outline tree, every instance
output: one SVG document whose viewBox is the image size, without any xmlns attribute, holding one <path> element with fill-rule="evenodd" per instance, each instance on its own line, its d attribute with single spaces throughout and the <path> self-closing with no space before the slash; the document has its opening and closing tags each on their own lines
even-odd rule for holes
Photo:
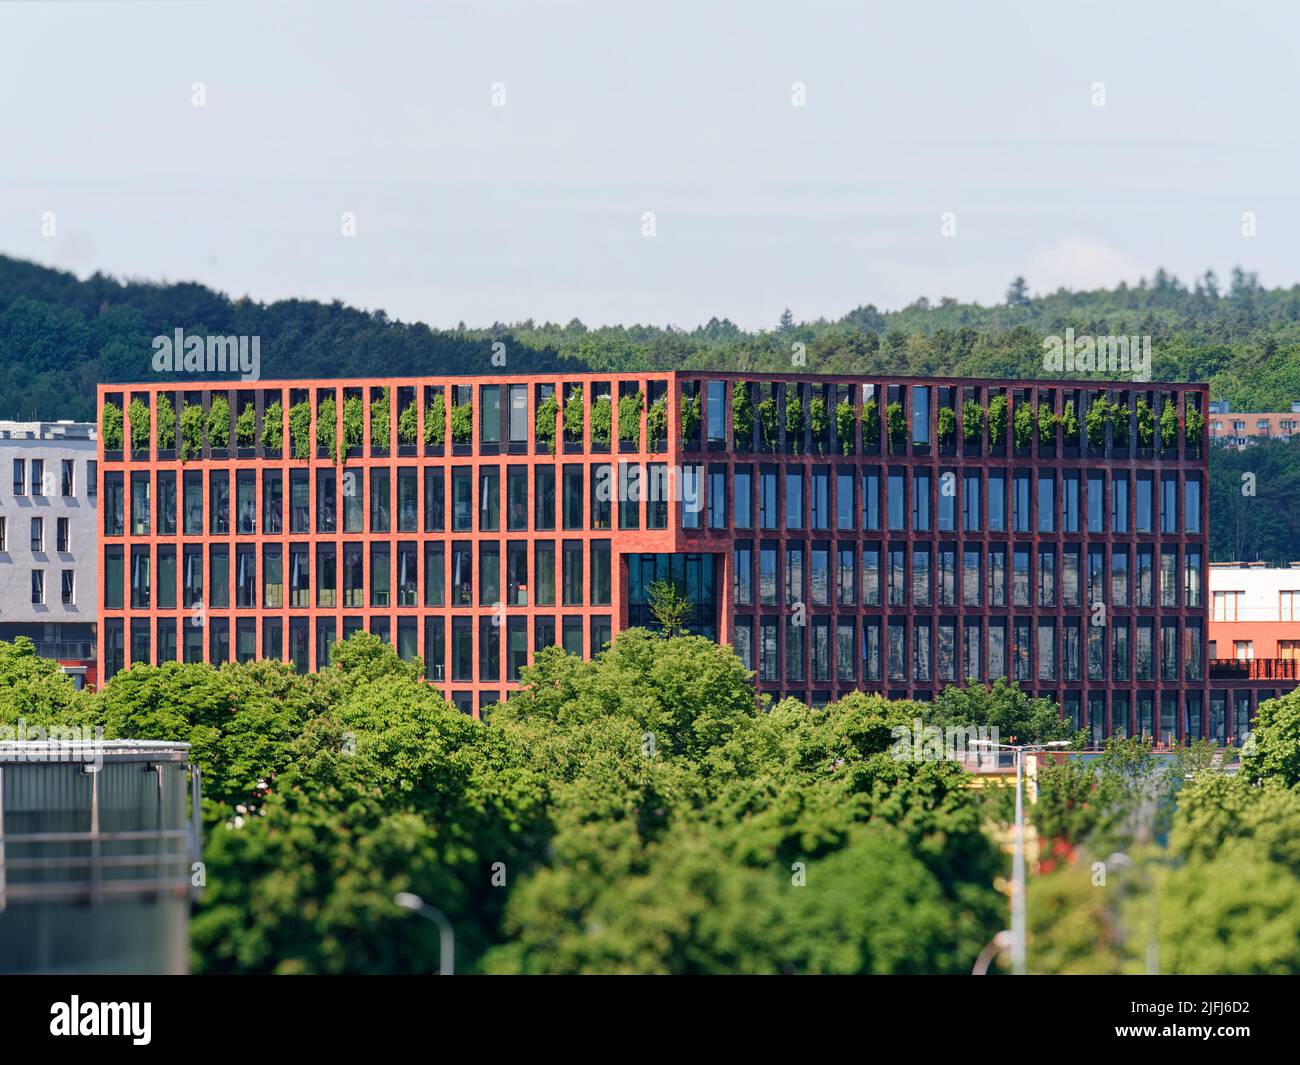
<svg viewBox="0 0 1300 1065">
<path fill-rule="evenodd" d="M 671 637 L 683 631 L 694 613 L 694 603 L 686 598 L 675 581 L 666 578 L 653 581 L 647 588 L 647 594 L 652 615 L 660 626 L 665 637 Z"/>
<path fill-rule="evenodd" d="M 1300 784 L 1300 691 L 1294 691 L 1284 696 L 1266 701 L 1259 706 L 1252 729 L 1252 742 L 1242 755 L 1242 773 L 1248 778 L 1256 781 L 1275 780 L 1290 788 Z"/>
<path fill-rule="evenodd" d="M 791 311 L 787 306 L 783 311 L 780 317 L 778 325 L 778 331 L 782 333 L 790 332 L 794 328 L 795 322 Z"/>
</svg>

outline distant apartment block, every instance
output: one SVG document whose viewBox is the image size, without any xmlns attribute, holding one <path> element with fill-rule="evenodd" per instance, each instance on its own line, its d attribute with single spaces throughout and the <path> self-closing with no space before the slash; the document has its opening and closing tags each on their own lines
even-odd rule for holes
<svg viewBox="0 0 1300 1065">
<path fill-rule="evenodd" d="M 1289 692 L 1300 686 L 1300 562 L 1284 568 L 1269 568 L 1260 563 L 1211 563 L 1209 576 L 1210 604 L 1209 638 L 1210 646 L 1211 715 L 1227 715 L 1231 723 L 1229 732 L 1239 743 L 1248 728 L 1248 720 L 1260 701 Z"/>
<path fill-rule="evenodd" d="M 957 680 L 1008 678 L 1059 703 L 1067 718 L 1093 735 L 1221 736 L 1228 725 L 1207 712 L 1207 391 L 1204 385 L 677 372 L 234 383 L 101 385 L 100 408 L 128 416 L 118 448 L 101 439 L 103 515 L 100 664 L 106 678 L 136 662 L 284 659 L 303 672 L 326 666 L 331 643 L 363 628 L 393 643 L 402 658 L 423 657 L 427 678 L 467 713 L 483 712 L 509 694 L 537 650 L 555 644 L 588 658 L 624 627 L 653 624 L 647 593 L 653 579 L 672 576 L 696 606 L 690 630 L 734 647 L 762 692 L 822 704 L 856 689 L 926 700 Z"/>
<path fill-rule="evenodd" d="M 59 660 L 78 683 L 95 683 L 98 598 L 97 435 L 95 425 L 85 423 L 0 421 L 0 496 L 0 640 L 29 636 L 43 656 Z"/>
<path fill-rule="evenodd" d="M 1209 423 L 1209 434 L 1211 442 L 1243 448 L 1256 439 L 1287 439 L 1300 434 L 1300 401 L 1293 401 L 1289 412 L 1231 412 L 1227 401 L 1215 401 L 1210 404 Z"/>
</svg>

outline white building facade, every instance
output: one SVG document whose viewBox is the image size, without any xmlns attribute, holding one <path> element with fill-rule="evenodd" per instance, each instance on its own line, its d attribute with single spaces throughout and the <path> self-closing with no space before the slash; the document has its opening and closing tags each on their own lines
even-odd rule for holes
<svg viewBox="0 0 1300 1065">
<path fill-rule="evenodd" d="M 0 421 L 0 641 L 28 635 L 43 656 L 59 660 L 78 680 L 94 680 L 98 602 L 97 428 L 91 423 Z"/>
</svg>

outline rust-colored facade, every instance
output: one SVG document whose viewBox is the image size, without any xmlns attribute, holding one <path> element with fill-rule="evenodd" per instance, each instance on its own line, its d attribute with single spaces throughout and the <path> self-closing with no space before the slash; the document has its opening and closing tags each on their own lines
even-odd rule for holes
<svg viewBox="0 0 1300 1065">
<path fill-rule="evenodd" d="M 1207 703 L 1208 448 L 1185 438 L 1185 411 L 1208 406 L 1204 385 L 679 372 L 251 382 L 177 382 L 100 386 L 100 400 L 127 410 L 135 399 L 154 412 L 147 449 L 102 452 L 101 673 L 106 679 L 135 660 L 283 657 L 305 670 L 324 664 L 332 641 L 360 627 L 391 639 L 404 657 L 424 656 L 428 678 L 472 713 L 503 699 L 535 649 L 555 641 L 588 656 L 617 630 L 648 620 L 645 587 L 655 575 L 673 574 L 697 605 L 692 627 L 738 649 L 763 692 L 825 702 L 856 688 L 927 700 L 958 678 L 1007 676 L 1050 698 L 1096 736 L 1144 730 L 1161 738 L 1217 734 Z M 183 405 L 199 406 L 205 425 L 217 397 L 216 435 L 183 463 L 174 447 L 158 449 L 158 396 L 166 395 L 180 442 Z M 337 459 L 319 446 L 318 419 L 358 443 Z M 1178 432 L 1164 440 L 1159 416 L 1174 403 Z M 556 406 L 553 444 L 538 428 L 552 399 Z M 1137 422 L 1139 398 L 1154 412 L 1154 433 Z M 309 453 L 293 452 L 295 426 Z"/>
</svg>

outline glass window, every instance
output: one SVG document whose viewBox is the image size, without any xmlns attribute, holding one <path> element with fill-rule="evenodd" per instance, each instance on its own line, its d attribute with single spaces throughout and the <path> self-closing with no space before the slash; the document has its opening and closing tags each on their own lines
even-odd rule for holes
<svg viewBox="0 0 1300 1065">
<path fill-rule="evenodd" d="M 256 577 L 256 549 L 250 545 L 237 545 L 236 550 L 235 575 L 235 604 L 237 608 L 252 609 L 258 607 L 258 589 Z M 318 552 L 325 550 L 326 545 L 322 545 Z"/>
<path fill-rule="evenodd" d="M 131 498 L 132 536 L 146 536 L 151 532 L 150 501 L 150 481 L 148 473 L 132 473 L 131 478 Z"/>
<path fill-rule="evenodd" d="M 1177 568 L 1177 547 L 1162 547 L 1160 555 L 1160 606 L 1176 607 L 1178 603 L 1178 590 L 1179 580 Z"/>
<path fill-rule="evenodd" d="M 1056 601 L 1055 575 L 1056 565 L 1056 557 L 1055 548 L 1048 546 L 1040 546 L 1038 554 L 1038 592 L 1037 601 L 1039 606 L 1054 606 Z"/>
<path fill-rule="evenodd" d="M 980 510 L 980 474 L 967 472 L 963 476 L 963 531 L 979 531 L 981 527 Z"/>
<path fill-rule="evenodd" d="M 388 532 L 391 528 L 390 510 L 391 500 L 390 471 L 382 467 L 372 467 L 370 471 L 370 532 Z"/>
<path fill-rule="evenodd" d="M 343 546 L 343 595 L 344 605 L 350 607 L 365 607 L 365 595 L 363 579 L 364 563 L 362 545 L 358 543 L 350 543 Z M 345 619 L 344 629 L 345 639 L 348 632 L 347 619 Z M 360 627 L 358 618 L 358 632 Z"/>
<path fill-rule="evenodd" d="M 417 471 L 413 466 L 398 469 L 397 480 L 398 532 L 416 532 L 418 527 L 418 482 Z"/>
<path fill-rule="evenodd" d="M 829 547 L 824 544 L 814 544 L 811 553 L 811 583 L 812 603 L 816 606 L 828 606 L 830 601 L 830 558 Z"/>
<path fill-rule="evenodd" d="M 610 540 L 592 540 L 591 545 L 591 573 L 590 604 L 595 605 L 609 605 L 611 601 L 611 591 L 612 573 Z"/>
<path fill-rule="evenodd" d="M 480 386 L 481 434 L 481 441 L 486 444 L 496 444 L 500 443 L 501 421 L 501 401 L 500 386 L 492 385 Z"/>
<path fill-rule="evenodd" d="M 158 535 L 173 536 L 177 531 L 177 495 L 176 474 L 174 470 L 164 471 L 157 472 L 157 505 L 156 522 Z"/>
<path fill-rule="evenodd" d="M 348 533 L 364 533 L 365 505 L 365 486 L 364 482 L 365 472 L 363 468 L 358 467 L 345 470 L 341 480 L 343 515 L 343 532 Z"/>
<path fill-rule="evenodd" d="M 956 512 L 957 476 L 954 470 L 945 470 L 940 473 L 938 483 L 938 507 L 937 526 L 940 531 L 954 531 L 956 526 Z"/>
<path fill-rule="evenodd" d="M 1164 475 L 1161 480 L 1161 533 L 1173 534 L 1178 532 L 1177 486 L 1177 477 L 1172 475 Z"/>
<path fill-rule="evenodd" d="M 1005 550 L 1001 547 L 990 549 L 988 556 L 988 602 L 990 606 L 1006 606 L 1006 581 Z"/>
<path fill-rule="evenodd" d="M 500 551 L 499 544 L 480 542 L 479 547 L 479 605 L 493 607 L 501 603 L 500 583 Z"/>
<path fill-rule="evenodd" d="M 472 527 L 473 508 L 472 497 L 473 486 L 471 478 L 471 470 L 467 467 L 455 467 L 452 471 L 452 531 L 470 531 Z"/>
<path fill-rule="evenodd" d="M 425 585 L 424 606 L 442 606 L 444 602 L 445 586 L 445 550 L 442 542 L 426 541 L 424 545 Z"/>
<path fill-rule="evenodd" d="M 562 646 L 567 654 L 582 657 L 583 653 L 583 628 L 581 616 L 565 616 L 562 623 Z"/>
<path fill-rule="evenodd" d="M 1055 531 L 1055 478 L 1051 472 L 1040 472 L 1038 476 L 1037 525 L 1039 533 L 1049 533 Z"/>
<path fill-rule="evenodd" d="M 931 599 L 930 554 L 927 548 L 915 548 L 912 556 L 913 574 L 913 605 L 923 606 L 930 605 Z"/>
<path fill-rule="evenodd" d="M 1112 479 L 1112 532 L 1119 533 L 1128 533 L 1129 494 L 1127 475 L 1115 474 Z"/>
<path fill-rule="evenodd" d="M 1152 478 L 1147 474 L 1138 474 L 1136 482 L 1136 528 L 1138 532 L 1153 532 Z"/>
<path fill-rule="evenodd" d="M 439 467 L 425 467 L 424 472 L 424 531 L 429 532 L 441 532 L 445 526 L 445 478 L 443 469 Z"/>
<path fill-rule="evenodd" d="M 913 482 L 913 522 L 912 527 L 914 531 L 928 531 L 930 527 L 931 487 L 929 474 L 918 470 L 914 473 Z"/>
<path fill-rule="evenodd" d="M 836 603 L 841 606 L 856 606 L 855 584 L 856 572 L 856 553 L 854 545 L 850 543 L 840 543 L 837 548 L 836 583 Z"/>
<path fill-rule="evenodd" d="M 734 502 L 734 524 L 737 529 L 750 530 L 753 526 L 753 467 L 747 465 L 735 466 L 733 480 Z"/>
<path fill-rule="evenodd" d="M 453 606 L 468 606 L 472 604 L 472 560 L 470 544 L 463 542 L 456 542 L 452 544 L 451 561 L 451 593 Z"/>
<path fill-rule="evenodd" d="M 969 549 L 963 550 L 963 574 L 962 578 L 963 592 L 962 601 L 964 606 L 979 606 L 982 600 L 981 593 L 981 581 L 980 566 L 981 552 L 977 549 Z"/>
<path fill-rule="evenodd" d="M 777 550 L 774 546 L 763 545 L 760 551 L 760 602 L 764 605 L 776 605 L 777 599 L 778 578 L 777 573 Z"/>
<path fill-rule="evenodd" d="M 1129 606 L 1129 576 L 1128 553 L 1127 548 L 1112 548 L 1111 559 L 1111 603 L 1115 606 Z"/>
<path fill-rule="evenodd" d="M 195 470 L 185 474 L 185 483 L 183 487 L 185 511 L 185 536 L 201 536 L 203 532 L 203 474 Z M 264 523 L 267 532 L 273 532 L 267 519 Z M 266 492 L 266 499 L 274 498 Z M 106 487 L 112 490 L 112 481 Z M 279 472 L 275 478 L 279 480 Z M 275 530 L 279 531 L 278 523 Z"/>
<path fill-rule="evenodd" d="M 1030 532 L 1030 479 L 1027 471 L 1015 471 L 1013 479 L 1013 529 L 1017 532 Z"/>
<path fill-rule="evenodd" d="M 527 443 L 527 385 L 510 385 L 509 390 L 509 438 L 511 443 Z"/>
<path fill-rule="evenodd" d="M 880 549 L 877 545 L 869 544 L 862 548 L 862 600 L 864 605 L 879 605 L 881 601 L 880 571 L 881 567 Z"/>
<path fill-rule="evenodd" d="M 570 530 L 581 529 L 583 525 L 583 467 L 579 465 L 565 465 L 563 469 L 563 528 Z"/>
<path fill-rule="evenodd" d="M 175 546 L 159 546 L 157 560 L 157 601 L 159 609 L 175 609 L 177 600 L 177 566 Z"/>
<path fill-rule="evenodd" d="M 386 543 L 372 543 L 370 549 L 370 579 L 371 585 L 370 606 L 375 607 L 385 607 L 391 605 L 391 596 L 390 592 L 391 576 L 390 545 Z"/>
<path fill-rule="evenodd" d="M 635 463 L 619 463 L 619 528 L 624 529 L 638 529 L 640 524 L 641 477 L 642 469 L 640 465 Z"/>
<path fill-rule="evenodd" d="M 930 439 L 929 430 L 930 390 L 929 386 L 912 386 L 912 439 L 915 444 L 928 444 Z"/>
<path fill-rule="evenodd" d="M 1030 606 L 1030 554 L 1028 548 L 1018 546 L 1013 549 L 1012 588 L 1012 606 Z"/>
<path fill-rule="evenodd" d="M 880 476 L 874 472 L 863 473 L 862 482 L 862 499 L 863 529 L 877 531 L 880 527 Z"/>
<path fill-rule="evenodd" d="M 1185 482 L 1184 491 L 1184 533 L 1201 533 L 1201 481 L 1199 476 L 1189 476 Z"/>
<path fill-rule="evenodd" d="M 668 510 L 669 496 L 667 466 L 662 463 L 649 463 L 647 469 L 647 491 L 646 524 L 647 529 L 666 529 L 668 525 Z"/>
<path fill-rule="evenodd" d="M 540 606 L 553 606 L 556 600 L 556 568 L 555 547 L 553 541 L 537 541 L 534 550 L 534 563 L 536 587 L 536 603 Z"/>
<path fill-rule="evenodd" d="M 511 531 L 522 531 L 528 529 L 528 474 L 527 467 L 519 466 L 510 466 L 507 471 L 507 528 Z"/>
<path fill-rule="evenodd" d="M 1141 607 L 1149 607 L 1154 605 L 1154 556 L 1152 546 L 1138 546 L 1136 553 L 1137 567 L 1137 599 L 1136 606 Z"/>
<path fill-rule="evenodd" d="M 1063 606 L 1078 606 L 1080 602 L 1080 548 L 1076 545 L 1065 545 L 1062 550 L 1061 595 Z"/>
<path fill-rule="evenodd" d="M 790 606 L 805 602 L 804 590 L 803 563 L 804 552 L 802 544 L 794 543 L 786 545 L 785 574 L 785 603 Z"/>
<path fill-rule="evenodd" d="M 843 467 L 836 470 L 836 529 L 842 531 L 848 531 L 854 528 L 854 517 L 855 513 L 854 498 L 854 470 L 850 467 Z M 738 498 L 736 507 L 740 507 Z"/>
<path fill-rule="evenodd" d="M 1080 485 L 1078 472 L 1068 471 L 1063 474 L 1062 489 L 1062 527 L 1064 532 L 1071 533 L 1079 532 L 1079 493 Z"/>
<path fill-rule="evenodd" d="M 228 608 L 230 603 L 230 563 L 229 548 L 223 545 L 212 545 L 209 550 L 210 588 L 210 606 L 217 608 Z"/>
<path fill-rule="evenodd" d="M 708 517 L 708 528 L 720 530 L 727 528 L 726 513 L 727 496 L 726 479 L 726 469 L 722 466 L 711 466 L 709 470 Z"/>
<path fill-rule="evenodd" d="M 888 476 L 887 494 L 888 516 L 888 528 L 892 531 L 903 530 L 905 513 L 904 478 L 902 472 L 896 473 L 891 472 Z"/>
<path fill-rule="evenodd" d="M 810 527 L 814 530 L 825 530 L 829 528 L 829 472 L 824 468 L 812 470 L 811 492 L 809 502 Z"/>
<path fill-rule="evenodd" d="M 888 553 L 889 558 L 888 581 L 888 605 L 906 605 L 906 558 L 904 548 L 891 548 Z"/>
<path fill-rule="evenodd" d="M 881 670 L 882 666 L 880 640 L 880 630 L 878 621 L 864 619 L 862 627 L 863 645 L 863 655 L 862 660 L 864 681 L 880 681 L 882 675 Z"/>
<path fill-rule="evenodd" d="M 542 465 L 534 466 L 534 529 L 545 531 L 554 530 L 556 518 L 556 476 L 554 467 Z"/>
<path fill-rule="evenodd" d="M 1006 510 L 1005 473 L 1001 471 L 990 471 L 988 475 L 988 529 L 995 532 L 1006 531 Z"/>
<path fill-rule="evenodd" d="M 581 541 L 565 541 L 563 547 L 563 605 L 583 605 L 583 547 Z"/>
<path fill-rule="evenodd" d="M 210 531 L 212 535 L 225 535 L 229 533 L 229 471 L 219 470 L 212 470 L 209 475 Z"/>
<path fill-rule="evenodd" d="M 698 465 L 687 465 L 681 468 L 681 528 L 686 529 L 700 529 L 704 504 L 703 493 L 703 467 Z"/>
<path fill-rule="evenodd" d="M 267 545 L 263 547 L 262 581 L 263 585 L 263 606 L 267 608 L 278 608 L 283 606 L 283 563 L 282 548 L 278 545 Z M 189 599 L 189 585 L 191 578 L 189 571 L 189 548 L 186 548 L 186 598 Z"/>
<path fill-rule="evenodd" d="M 1185 552 L 1184 565 L 1184 586 L 1185 606 L 1190 607 L 1198 607 L 1202 605 L 1201 581 L 1201 552 L 1199 548 L 1188 547 Z"/>
<path fill-rule="evenodd" d="M 725 418 L 726 414 L 725 383 L 720 381 L 709 381 L 706 386 L 707 414 L 707 438 L 710 443 L 723 442 L 725 438 Z"/>
<path fill-rule="evenodd" d="M 291 470 L 290 475 L 290 533 L 307 533 L 311 532 L 310 487 L 308 470 Z"/>
<path fill-rule="evenodd" d="M 764 530 L 776 530 L 778 526 L 778 503 L 777 474 L 775 468 L 769 467 L 762 467 L 760 474 L 760 528 Z"/>
<path fill-rule="evenodd" d="M 752 545 L 748 540 L 737 544 L 733 554 L 734 562 L 735 600 L 737 605 L 750 606 L 753 602 L 753 552 Z"/>
<path fill-rule="evenodd" d="M 500 531 L 500 477 L 499 468 L 495 466 L 484 466 L 479 469 L 479 531 Z"/>
<path fill-rule="evenodd" d="M 785 479 L 786 504 L 785 509 L 785 529 L 790 530 L 803 529 L 803 469 L 795 469 L 787 469 Z"/>
<path fill-rule="evenodd" d="M 856 625 L 852 618 L 837 620 L 835 645 L 836 679 L 843 684 L 852 684 L 857 680 L 856 657 Z"/>
</svg>

